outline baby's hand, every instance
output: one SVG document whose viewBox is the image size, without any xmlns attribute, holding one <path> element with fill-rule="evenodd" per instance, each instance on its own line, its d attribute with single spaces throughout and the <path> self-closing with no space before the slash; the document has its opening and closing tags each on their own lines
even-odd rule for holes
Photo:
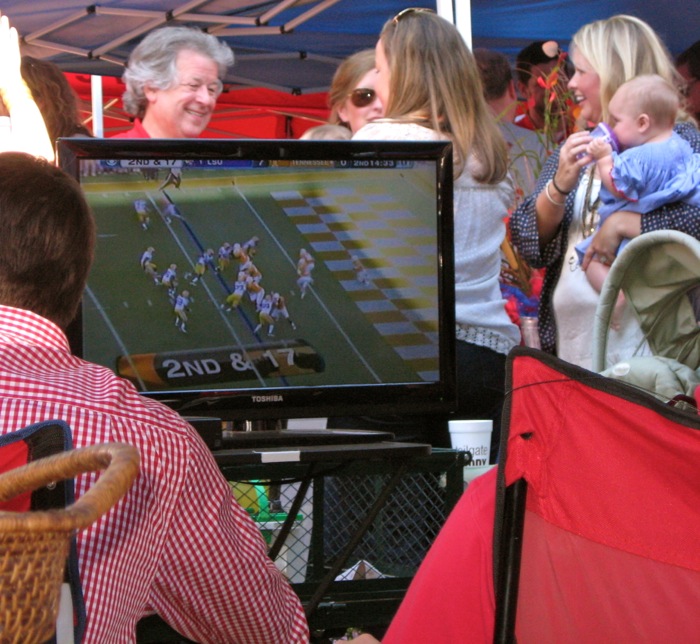
<svg viewBox="0 0 700 644">
<path fill-rule="evenodd" d="M 599 160 L 612 154 L 612 149 L 611 145 L 601 138 L 593 138 L 588 146 L 588 152 L 594 160 Z"/>
</svg>

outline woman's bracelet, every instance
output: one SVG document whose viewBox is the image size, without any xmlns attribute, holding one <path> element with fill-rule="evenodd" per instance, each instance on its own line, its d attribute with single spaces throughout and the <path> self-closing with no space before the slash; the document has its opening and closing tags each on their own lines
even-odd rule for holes
<svg viewBox="0 0 700 644">
<path fill-rule="evenodd" d="M 551 180 L 551 182 L 555 190 L 562 195 L 566 196 L 570 194 L 572 190 L 566 191 L 562 190 L 557 184 L 555 178 L 556 175 L 554 175 Z"/>
<path fill-rule="evenodd" d="M 544 191 L 546 197 L 550 203 L 556 206 L 560 207 L 565 205 L 566 201 L 561 202 L 557 201 L 551 196 L 549 186 L 554 182 L 550 179 L 545 186 Z"/>
</svg>

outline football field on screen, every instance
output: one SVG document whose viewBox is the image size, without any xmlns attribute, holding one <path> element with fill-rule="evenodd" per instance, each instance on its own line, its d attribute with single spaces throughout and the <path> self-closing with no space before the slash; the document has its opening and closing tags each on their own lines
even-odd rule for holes
<svg viewBox="0 0 700 644">
<path fill-rule="evenodd" d="M 324 370 L 267 378 L 259 374 L 249 381 L 213 382 L 193 388 L 309 386 L 326 383 L 409 382 L 437 380 L 437 305 L 435 197 L 430 191 L 431 177 L 392 172 L 393 185 L 387 185 L 387 174 L 372 170 L 281 169 L 273 175 L 249 169 L 206 170 L 184 167 L 180 188 L 171 185 L 160 191 L 165 175 L 148 180 L 139 172 L 104 174 L 82 181 L 97 220 L 98 243 L 83 310 L 84 356 L 114 369 L 119 356 L 150 355 L 188 355 L 192 360 L 203 359 L 216 349 L 249 353 L 283 342 L 311 344 Z M 225 242 L 243 245 L 254 237 L 258 240 L 250 257 L 262 275 L 260 283 L 267 293 L 276 292 L 284 297 L 292 324 L 283 318 L 278 319 L 270 336 L 267 323 L 258 329 L 259 313 L 247 293 L 231 312 L 226 302 L 237 276 L 239 260 L 235 256 L 223 270 L 217 270 L 217 252 Z M 187 289 L 192 297 L 185 334 L 175 324 L 172 295 L 142 269 L 139 259 L 150 246 L 159 276 L 172 264 L 177 266 L 178 294 Z M 297 262 L 302 248 L 314 255 L 313 284 L 302 299 L 297 279 Z M 194 262 L 209 248 L 215 255 L 200 280 L 194 280 Z M 139 198 L 146 201 L 149 210 L 147 227 L 142 227 L 133 204 Z M 352 260 L 359 260 L 364 271 L 361 276 Z M 142 382 L 141 389 L 162 389 Z"/>
</svg>

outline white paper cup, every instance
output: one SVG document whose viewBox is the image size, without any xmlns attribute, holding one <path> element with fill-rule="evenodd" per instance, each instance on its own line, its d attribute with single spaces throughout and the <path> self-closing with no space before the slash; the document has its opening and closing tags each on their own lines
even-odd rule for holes
<svg viewBox="0 0 700 644">
<path fill-rule="evenodd" d="M 490 469 L 489 461 L 493 423 L 492 420 L 450 420 L 448 425 L 453 449 L 470 452 L 472 456 L 471 464 L 464 468 L 464 481 L 468 483 L 474 478 L 484 473 Z"/>
<path fill-rule="evenodd" d="M 470 452 L 472 456 L 472 460 L 469 467 L 481 467 L 489 465 L 489 460 L 493 422 L 490 420 L 450 420 L 448 425 L 453 449 Z"/>
</svg>

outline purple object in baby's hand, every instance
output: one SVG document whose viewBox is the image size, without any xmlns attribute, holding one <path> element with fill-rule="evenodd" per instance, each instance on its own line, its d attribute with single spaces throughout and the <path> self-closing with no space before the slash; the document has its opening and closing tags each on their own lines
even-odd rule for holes
<svg viewBox="0 0 700 644">
<path fill-rule="evenodd" d="M 601 138 L 611 145 L 613 152 L 619 152 L 620 150 L 619 142 L 612 128 L 604 122 L 600 122 L 591 132 L 591 136 L 595 138 Z"/>
<path fill-rule="evenodd" d="M 593 138 L 601 138 L 611 145 L 613 152 L 620 153 L 620 147 L 619 142 L 612 128 L 607 124 L 601 121 L 590 133 Z M 578 158 L 586 157 L 586 152 L 578 154 Z"/>
</svg>

